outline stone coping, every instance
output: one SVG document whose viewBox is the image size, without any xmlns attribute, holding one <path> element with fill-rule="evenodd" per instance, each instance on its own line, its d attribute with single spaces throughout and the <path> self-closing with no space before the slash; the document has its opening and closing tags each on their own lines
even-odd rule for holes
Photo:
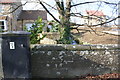
<svg viewBox="0 0 120 80">
<path fill-rule="evenodd" d="M 1 37 L 6 36 L 28 36 L 32 33 L 24 31 L 9 31 L 7 32 L 2 32 L 0 33 L 0 37 L 3 36 Z"/>
<path fill-rule="evenodd" d="M 78 50 L 76 51 L 89 50 L 109 50 L 120 49 L 120 45 L 116 44 L 104 44 L 106 45 L 99 44 L 85 45 L 77 45 L 63 44 L 57 44 L 51 45 L 43 44 L 45 45 L 41 44 L 32 44 L 31 47 L 32 50 L 36 50 L 45 51 L 62 51 L 60 50 L 65 51 L 63 50 L 68 51 L 74 51 Z"/>
</svg>

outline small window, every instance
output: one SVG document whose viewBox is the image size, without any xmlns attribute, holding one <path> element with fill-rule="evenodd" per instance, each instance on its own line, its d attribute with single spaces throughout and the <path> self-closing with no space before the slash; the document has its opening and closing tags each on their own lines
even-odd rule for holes
<svg viewBox="0 0 120 80">
<path fill-rule="evenodd" d="M 4 29 L 4 21 L 0 21 L 0 29 Z"/>
<path fill-rule="evenodd" d="M 6 23 L 6 21 L 5 20 L 1 20 L 0 23 L 0 30 L 7 30 Z"/>
</svg>

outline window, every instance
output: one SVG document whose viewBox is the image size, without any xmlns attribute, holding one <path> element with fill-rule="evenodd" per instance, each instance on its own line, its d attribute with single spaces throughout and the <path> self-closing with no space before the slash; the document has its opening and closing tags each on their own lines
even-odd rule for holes
<svg viewBox="0 0 120 80">
<path fill-rule="evenodd" d="M 0 30 L 7 30 L 6 21 L 7 20 L 0 20 Z"/>
<path fill-rule="evenodd" d="M 31 26 L 32 28 L 33 23 L 26 23 L 25 25 L 27 30 L 30 30 Z"/>
<path fill-rule="evenodd" d="M 0 21 L 0 28 L 3 29 L 4 29 L 4 21 Z"/>
</svg>

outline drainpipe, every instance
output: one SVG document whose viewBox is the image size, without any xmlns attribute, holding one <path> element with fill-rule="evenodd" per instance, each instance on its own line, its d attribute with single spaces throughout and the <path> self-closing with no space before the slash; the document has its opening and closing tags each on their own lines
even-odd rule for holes
<svg viewBox="0 0 120 80">
<path fill-rule="evenodd" d="M 12 22 L 12 18 L 11 17 L 10 26 L 10 31 L 12 31 L 12 24 L 13 26 Z"/>
<path fill-rule="evenodd" d="M 22 20 L 22 31 L 24 30 L 23 27 L 24 29 L 23 18 Z"/>
</svg>

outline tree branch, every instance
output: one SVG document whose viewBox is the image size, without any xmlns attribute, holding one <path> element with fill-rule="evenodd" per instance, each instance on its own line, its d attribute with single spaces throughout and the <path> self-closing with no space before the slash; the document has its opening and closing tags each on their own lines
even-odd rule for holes
<svg viewBox="0 0 120 80">
<path fill-rule="evenodd" d="M 61 22 L 54 17 L 44 5 L 40 0 L 39 1 L 39 2 L 42 6 L 53 18 L 55 20 L 59 23 L 61 24 Z"/>
<path fill-rule="evenodd" d="M 26 4 L 27 4 L 27 2 L 18 6 L 13 10 L 11 12 L 3 13 L 2 14 L 4 15 L 9 14 L 14 12 L 22 6 Z"/>
<path fill-rule="evenodd" d="M 93 1 L 91 2 L 86 2 L 80 3 L 73 5 L 70 6 L 72 7 L 85 4 L 92 3 L 101 2 L 99 1 Z"/>
<path fill-rule="evenodd" d="M 119 5 L 116 3 L 112 3 L 104 1 L 100 1 L 105 3 L 108 4 L 115 5 Z"/>
<path fill-rule="evenodd" d="M 80 3 L 73 5 L 70 6 L 72 7 L 85 4 L 92 3 L 100 2 L 104 2 L 106 4 L 117 5 L 116 3 L 112 3 L 104 1 L 94 1 L 90 2 L 86 2 Z"/>
<path fill-rule="evenodd" d="M 58 10 L 47 3 L 43 1 L 41 1 L 50 7 L 55 10 Z"/>
<path fill-rule="evenodd" d="M 111 22 L 117 19 L 118 18 L 120 18 L 120 16 L 117 17 L 113 19 L 99 24 L 93 25 L 87 25 L 88 27 L 92 27 L 91 26 L 93 27 L 106 24 Z M 86 25 L 82 24 L 74 24 L 75 27 L 76 25 L 79 26 L 86 26 Z"/>
</svg>

